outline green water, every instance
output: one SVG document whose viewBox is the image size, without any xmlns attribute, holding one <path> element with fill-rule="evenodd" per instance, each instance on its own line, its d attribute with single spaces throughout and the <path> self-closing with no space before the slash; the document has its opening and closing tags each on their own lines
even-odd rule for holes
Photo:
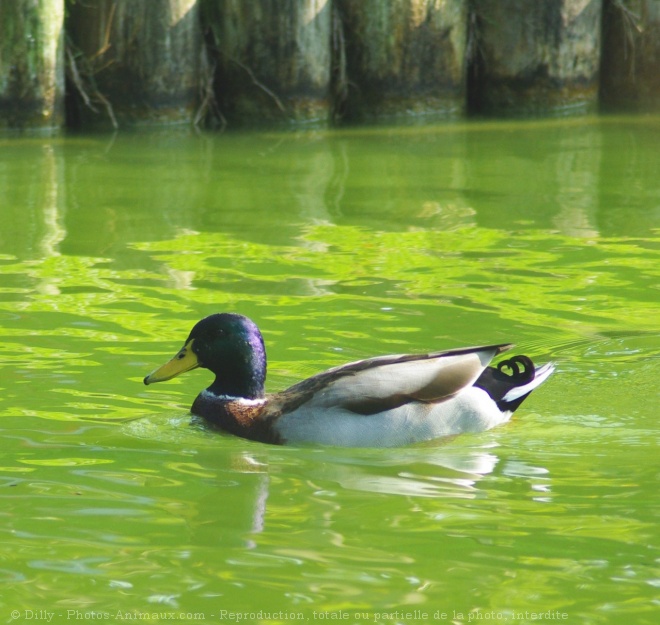
<svg viewBox="0 0 660 625">
<path fill-rule="evenodd" d="M 0 622 L 134 622 L 426 624 L 560 622 L 574 624 L 655 624 L 660 613 L 658 402 L 660 303 L 660 118 L 453 125 L 422 128 L 216 135 L 177 133 L 0 140 L 0 581 Z M 484 433 L 395 450 L 275 447 L 225 436 L 191 423 L 186 408 L 209 378 L 203 370 L 146 389 L 141 378 L 176 352 L 198 318 L 218 310 L 250 315 L 263 329 L 269 352 L 269 390 L 277 390 L 327 367 L 372 355 L 511 341 L 539 362 L 556 361 L 557 373 L 524 404 L 511 423 Z"/>
</svg>

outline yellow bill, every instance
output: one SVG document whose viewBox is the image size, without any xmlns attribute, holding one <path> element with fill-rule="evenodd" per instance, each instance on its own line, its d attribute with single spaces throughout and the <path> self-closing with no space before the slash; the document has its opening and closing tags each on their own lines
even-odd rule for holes
<svg viewBox="0 0 660 625">
<path fill-rule="evenodd" d="M 201 366 L 196 355 L 191 348 L 195 339 L 191 339 L 173 358 L 144 378 L 144 384 L 147 385 L 158 382 L 169 380 L 183 373 Z"/>
</svg>

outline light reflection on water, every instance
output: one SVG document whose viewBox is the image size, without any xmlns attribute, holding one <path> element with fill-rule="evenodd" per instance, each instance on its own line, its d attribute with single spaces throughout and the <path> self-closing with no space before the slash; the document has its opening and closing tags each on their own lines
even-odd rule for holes
<svg viewBox="0 0 660 625">
<path fill-rule="evenodd" d="M 658 119 L 558 121 L 269 135 L 92 137 L 4 142 L 0 159 L 0 328 L 1 494 L 2 579 L 8 586 L 2 609 L 87 607 L 146 611 L 155 604 L 216 614 L 219 608 L 392 610 L 406 606 L 461 611 L 562 609 L 579 623 L 652 622 L 659 581 L 657 478 L 658 274 L 657 229 L 660 222 L 660 195 L 656 167 Z M 263 329 L 269 353 L 269 388 L 275 391 L 327 367 L 370 355 L 512 340 L 538 361 L 557 360 L 559 372 L 523 406 L 510 424 L 486 433 L 394 450 L 270 447 L 211 432 L 189 418 L 187 407 L 208 378 L 202 370 L 153 390 L 142 385 L 142 376 L 181 345 L 194 321 L 216 310 L 237 310 L 253 317 Z"/>
</svg>

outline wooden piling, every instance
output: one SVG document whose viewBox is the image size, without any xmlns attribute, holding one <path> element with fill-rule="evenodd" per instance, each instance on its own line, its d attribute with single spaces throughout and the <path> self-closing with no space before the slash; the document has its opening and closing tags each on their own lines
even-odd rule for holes
<svg viewBox="0 0 660 625">
<path fill-rule="evenodd" d="M 465 110 L 486 115 L 548 115 L 589 112 L 596 109 L 646 111 L 660 108 L 660 0 L 277 0 L 69 0 L 0 0 L 0 128 L 60 128 L 65 109 L 69 125 L 108 126 L 199 122 L 210 112 L 221 121 L 250 125 L 327 122 L 331 118 L 349 121 L 422 121 L 463 115 Z"/>
<path fill-rule="evenodd" d="M 331 0 L 282 0 L 275 2 L 268 0 L 208 0 L 203 3 L 204 20 L 210 27 L 216 68 L 216 92 L 221 114 L 231 122 L 255 124 L 281 122 L 327 122 L 330 113 L 331 23 Z"/>
<path fill-rule="evenodd" d="M 464 113 L 465 97 L 465 70 L 468 0 L 400 0 L 396 2 L 384 2 L 380 0 L 337 0 L 337 6 L 340 14 L 342 31 L 340 39 L 345 48 L 345 87 L 337 91 L 344 96 L 337 104 L 338 112 L 349 120 L 420 119 L 453 117 Z"/>
<path fill-rule="evenodd" d="M 13 0 L 0 2 L 0 129 L 16 128 L 25 129 L 56 129 L 63 123 L 64 85 L 64 0 Z"/>
<path fill-rule="evenodd" d="M 199 15 L 198 0 L 150 0 L 146 2 L 135 2 L 131 0 L 87 0 L 70 4 L 67 28 L 73 44 L 68 51 L 68 73 L 70 90 L 78 95 L 74 115 L 82 125 L 135 125 L 191 122 L 198 109 L 205 79 L 205 61 Z"/>
<path fill-rule="evenodd" d="M 583 112 L 595 109 L 597 105 L 601 31 L 601 0 L 476 0 L 471 5 L 474 44 L 470 70 L 469 95 L 471 109 L 479 113 L 512 115 L 561 114 L 569 112 Z"/>
<path fill-rule="evenodd" d="M 603 53 L 601 69 L 601 102 L 605 110 L 652 111 L 660 111 L 660 0 L 605 0 L 605 8 L 603 16 Z"/>
</svg>

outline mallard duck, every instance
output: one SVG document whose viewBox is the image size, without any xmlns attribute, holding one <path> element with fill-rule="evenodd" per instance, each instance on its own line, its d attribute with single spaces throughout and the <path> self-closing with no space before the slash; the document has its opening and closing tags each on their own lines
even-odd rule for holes
<svg viewBox="0 0 660 625">
<path fill-rule="evenodd" d="M 519 355 L 500 362 L 496 368 L 487 366 L 494 357 L 512 347 L 508 344 L 464 348 L 414 355 L 390 355 L 361 360 L 327 370 L 275 394 L 265 395 L 266 355 L 263 337 L 256 324 L 245 316 L 231 313 L 209 315 L 196 324 L 180 350 L 171 360 L 144 378 L 145 385 L 168 380 L 182 373 L 200 367 L 209 369 L 215 376 L 214 382 L 196 397 L 190 411 L 228 432 L 248 439 L 277 444 L 311 443 L 360 447 L 394 447 L 461 433 L 483 431 L 505 422 L 529 394 L 549 377 L 555 367 L 550 363 L 536 369 L 529 357 Z"/>
</svg>

